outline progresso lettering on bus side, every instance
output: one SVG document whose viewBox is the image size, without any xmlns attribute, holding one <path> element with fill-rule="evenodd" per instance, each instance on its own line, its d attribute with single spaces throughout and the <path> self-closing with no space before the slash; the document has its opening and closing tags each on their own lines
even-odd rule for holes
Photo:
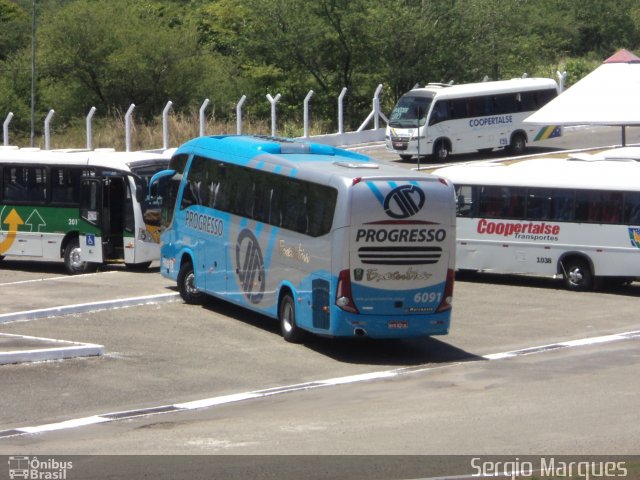
<svg viewBox="0 0 640 480">
<path fill-rule="evenodd" d="M 186 226 L 214 236 L 221 237 L 223 233 L 223 221 L 217 218 L 208 215 L 195 213 L 197 212 L 188 211 L 186 215 L 185 224 Z"/>
</svg>

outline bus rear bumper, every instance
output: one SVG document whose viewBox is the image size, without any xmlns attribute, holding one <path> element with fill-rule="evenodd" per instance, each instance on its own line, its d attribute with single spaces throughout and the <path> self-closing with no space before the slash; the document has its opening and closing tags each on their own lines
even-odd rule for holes
<svg viewBox="0 0 640 480">
<path fill-rule="evenodd" d="M 442 313 L 427 315 L 382 316 L 349 314 L 344 314 L 336 325 L 331 326 L 336 328 L 330 335 L 345 337 L 365 337 L 377 339 L 396 339 L 448 334 L 450 326 L 451 310 Z"/>
</svg>

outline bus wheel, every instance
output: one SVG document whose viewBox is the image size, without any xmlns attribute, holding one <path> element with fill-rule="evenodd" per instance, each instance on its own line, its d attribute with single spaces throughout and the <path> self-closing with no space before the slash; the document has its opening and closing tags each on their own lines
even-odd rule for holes
<svg viewBox="0 0 640 480">
<path fill-rule="evenodd" d="M 593 289 L 593 275 L 589 267 L 585 261 L 580 259 L 569 259 L 563 263 L 564 277 L 564 283 L 567 289 L 575 291 L 583 291 Z"/>
<path fill-rule="evenodd" d="M 81 251 L 78 238 L 73 238 L 67 244 L 64 253 L 64 264 L 67 272 L 72 275 L 76 274 L 91 273 L 97 271 L 97 264 L 89 262 L 81 261 Z"/>
<path fill-rule="evenodd" d="M 197 290 L 195 286 L 195 276 L 193 267 L 191 262 L 186 262 L 181 267 L 178 274 L 177 281 L 179 292 L 183 300 L 188 304 L 199 304 L 203 303 L 205 294 Z"/>
<path fill-rule="evenodd" d="M 526 148 L 526 140 L 525 136 L 521 133 L 517 133 L 512 136 L 510 145 L 509 146 L 509 150 L 512 154 L 517 155 L 521 155 L 525 152 Z"/>
<path fill-rule="evenodd" d="M 433 151 L 436 162 L 443 162 L 447 160 L 449 156 L 450 150 L 448 145 L 446 141 L 440 140 L 436 145 Z"/>
<path fill-rule="evenodd" d="M 285 294 L 281 301 L 279 311 L 279 319 L 283 338 L 287 341 L 293 343 L 298 343 L 303 340 L 305 332 L 296 325 L 295 304 L 293 299 L 290 294 Z"/>
</svg>

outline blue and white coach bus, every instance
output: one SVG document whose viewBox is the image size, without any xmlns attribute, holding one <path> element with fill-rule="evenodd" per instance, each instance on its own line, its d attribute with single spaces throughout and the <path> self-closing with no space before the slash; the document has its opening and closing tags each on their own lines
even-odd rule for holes
<svg viewBox="0 0 640 480">
<path fill-rule="evenodd" d="M 527 142 L 543 140 L 561 135 L 561 128 L 554 126 L 535 126 L 522 123 L 526 118 L 558 95 L 557 83 L 552 79 L 542 78 L 515 78 L 517 79 L 454 85 L 440 84 L 429 84 L 422 88 L 414 88 L 401 97 L 392 111 L 386 133 L 386 145 L 388 150 L 396 153 L 403 159 L 419 156 L 431 155 L 438 161 L 445 161 L 450 154 L 469 153 L 506 147 L 511 153 L 519 155 L 525 151 Z"/>
<path fill-rule="evenodd" d="M 368 336 L 374 338 L 399 338 L 447 334 L 450 323 L 455 257 L 455 198 L 452 183 L 437 177 L 374 162 L 367 156 L 322 145 L 275 138 L 242 136 L 218 136 L 193 139 L 177 149 L 167 171 L 155 177 L 171 176 L 168 189 L 174 200 L 163 203 L 161 242 L 161 274 L 176 281 L 185 303 L 198 303 L 208 294 L 279 319 L 284 339 L 299 343 L 306 331 L 328 336 Z"/>
</svg>

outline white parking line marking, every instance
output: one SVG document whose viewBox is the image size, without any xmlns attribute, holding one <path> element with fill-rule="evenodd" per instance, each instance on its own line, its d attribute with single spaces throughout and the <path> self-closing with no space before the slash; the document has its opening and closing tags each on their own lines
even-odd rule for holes
<svg viewBox="0 0 640 480">
<path fill-rule="evenodd" d="M 7 323 L 17 321 L 26 321 L 64 315 L 93 312 L 103 310 L 167 302 L 179 301 L 179 293 L 175 292 L 166 293 L 119 299 L 101 301 L 71 305 L 56 306 L 47 308 L 0 314 L 0 323 Z"/>
<path fill-rule="evenodd" d="M 97 415 L 37 426 L 18 427 L 6 430 L 0 430 L 0 439 L 18 436 L 73 428 L 138 417 L 201 409 L 243 401 L 316 388 L 348 384 L 393 377 L 458 365 L 470 362 L 460 362 L 442 366 L 406 367 L 390 370 L 303 383 L 235 394 L 221 396 L 172 405 L 168 405 Z M 631 339 L 640 338 L 640 330 L 616 334 L 568 341 L 482 356 L 486 361 L 499 360 L 569 348 L 585 346 Z"/>
</svg>

